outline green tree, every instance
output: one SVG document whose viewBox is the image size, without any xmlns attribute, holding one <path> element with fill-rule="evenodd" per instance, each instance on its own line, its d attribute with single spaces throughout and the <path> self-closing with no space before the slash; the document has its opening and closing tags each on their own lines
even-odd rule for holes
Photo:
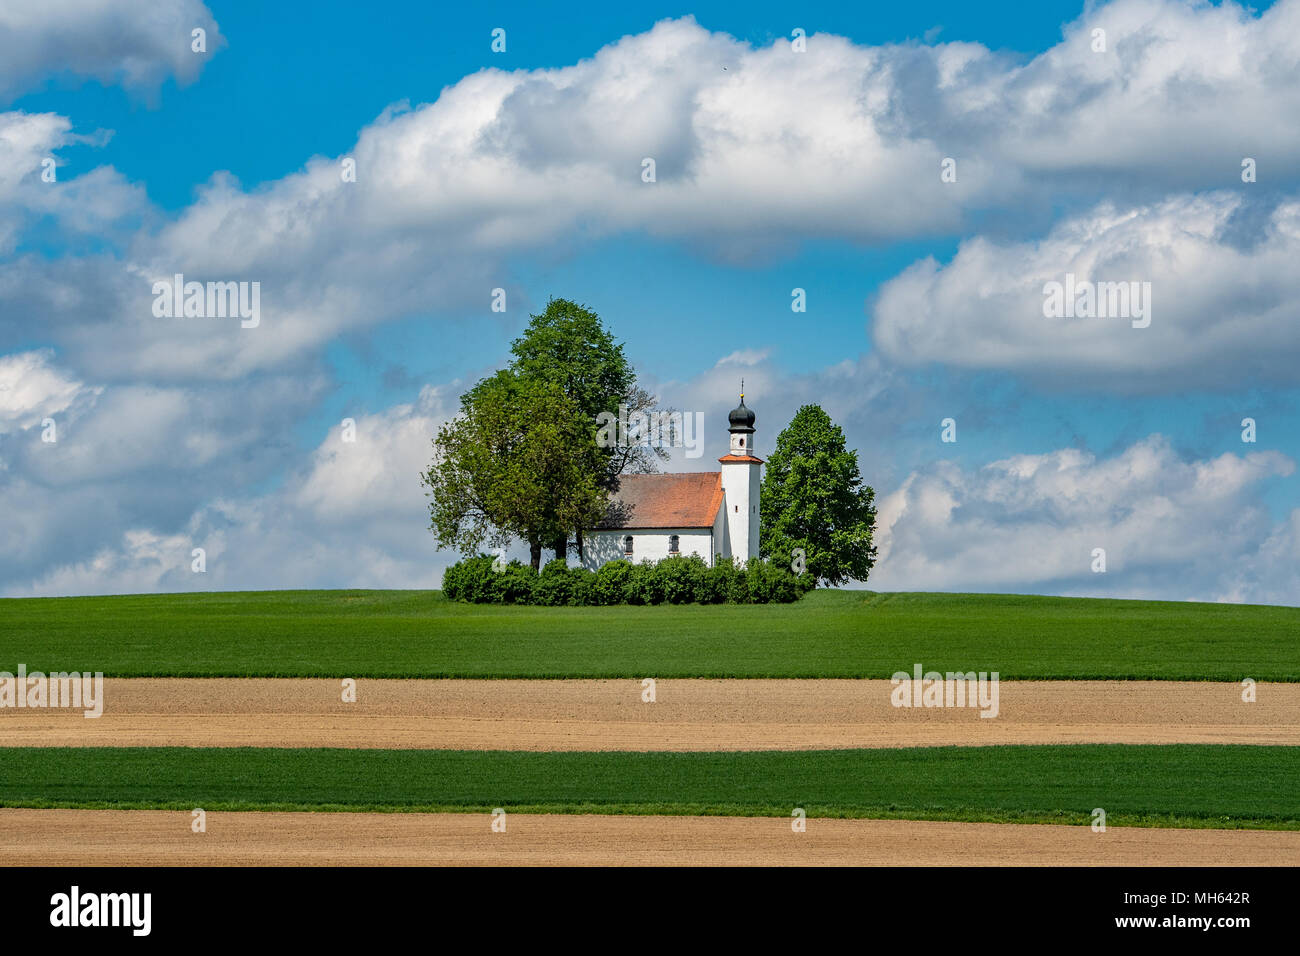
<svg viewBox="0 0 1300 956">
<path fill-rule="evenodd" d="M 623 346 L 615 340 L 596 313 L 568 299 L 550 299 L 544 312 L 532 316 L 522 336 L 512 343 L 512 371 L 526 379 L 553 382 L 571 399 L 596 433 L 596 418 L 604 412 L 617 414 L 623 405 L 629 414 L 654 408 L 656 397 L 638 386 L 635 373 L 625 355 Z M 619 474 L 651 471 L 667 452 L 632 442 L 627 445 L 615 445 L 602 448 L 605 458 L 602 485 L 615 491 Z"/>
<path fill-rule="evenodd" d="M 523 378 L 504 369 L 462 395 L 460 416 L 442 426 L 434 442 L 434 461 L 422 477 L 430 502 L 431 527 L 441 547 L 453 547 L 470 556 L 485 544 L 506 548 L 516 537 L 528 541 L 533 569 L 539 568 L 542 546 L 566 538 L 570 528 L 589 527 L 605 513 L 609 495 L 600 485 L 604 457 L 593 441 L 590 424 L 556 383 Z"/>
<path fill-rule="evenodd" d="M 760 555 L 783 564 L 793 561 L 795 549 L 803 549 L 807 572 L 817 580 L 836 587 L 850 580 L 866 581 L 877 551 L 871 543 L 875 525 L 874 490 L 861 482 L 856 451 L 847 450 L 844 434 L 819 405 L 804 405 L 777 438 L 776 449 L 767 462 L 761 488 Z"/>
<path fill-rule="evenodd" d="M 657 398 L 638 386 L 636 376 L 621 344 L 617 342 L 596 313 L 568 299 L 551 299 L 542 313 L 530 316 L 530 322 L 522 335 L 512 343 L 513 360 L 509 369 L 523 380 L 554 384 L 572 403 L 572 407 L 589 430 L 588 442 L 596 442 L 598 416 L 604 413 L 619 414 L 621 405 L 629 414 L 653 408 Z M 634 441 L 599 444 L 598 486 L 608 492 L 616 492 L 621 474 L 653 472 L 659 460 L 667 457 L 665 450 Z M 574 533 L 580 550 L 583 544 L 582 533 L 591 523 L 570 526 L 543 541 L 559 557 L 566 557 L 569 532 Z"/>
<path fill-rule="evenodd" d="M 603 518 L 621 473 L 651 471 L 666 452 L 636 442 L 598 443 L 598 416 L 626 407 L 628 414 L 653 408 L 655 398 L 639 386 L 623 350 L 593 311 L 566 299 L 552 299 L 512 345 L 513 360 L 508 368 L 478 383 L 462 397 L 460 416 L 443 427 L 435 440 L 434 462 L 423 477 L 430 501 L 431 525 L 440 545 L 472 554 L 486 542 L 502 548 L 518 537 L 529 542 L 533 568 L 539 567 L 542 548 L 552 549 L 557 558 L 566 558 L 571 533 L 582 548 L 582 531 Z"/>
<path fill-rule="evenodd" d="M 530 322 L 522 336 L 512 343 L 512 370 L 524 378 L 555 382 L 577 406 L 579 412 L 594 421 L 596 415 L 615 406 L 635 389 L 635 374 L 625 356 L 623 348 L 606 329 L 597 314 L 567 299 L 551 299 L 542 313 L 530 316 Z"/>
</svg>

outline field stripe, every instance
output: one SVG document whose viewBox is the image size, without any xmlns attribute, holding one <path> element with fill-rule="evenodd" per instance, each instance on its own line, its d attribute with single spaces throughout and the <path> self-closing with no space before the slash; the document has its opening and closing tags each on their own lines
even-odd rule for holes
<svg viewBox="0 0 1300 956">
<path fill-rule="evenodd" d="M 918 594 L 818 591 L 791 605 L 611 607 L 576 608 L 474 606 L 448 602 L 436 591 L 283 591 L 0 600 L 0 670 L 88 671 L 126 677 L 637 678 L 886 678 L 917 663 L 938 671 L 996 671 L 1005 679 L 1130 679 L 1300 682 L 1295 636 L 1300 630 L 1300 608 L 1005 595 Z"/>
<path fill-rule="evenodd" d="M 189 811 L 0 810 L 0 857 L 9 866 L 88 865 L 92 866 L 611 865 L 793 865 L 1272 866 L 1300 863 L 1300 832 L 1108 828 L 1103 834 L 1086 827 L 873 820 L 810 819 L 805 833 L 793 833 L 788 819 L 730 817 L 566 815 L 538 816 L 507 814 L 505 832 L 492 832 L 487 814 L 442 814 L 208 813 L 205 832 L 194 833 Z"/>
<path fill-rule="evenodd" d="M 787 816 L 798 806 L 811 816 L 888 817 L 1006 822 L 1087 822 L 1094 808 L 1104 808 L 1112 825 L 1300 828 L 1300 748 L 1274 747 L 1077 745 L 1071 746 L 713 753 L 554 753 L 403 750 L 115 748 L 7 748 L 0 751 L 0 806 L 241 810 L 487 810 L 497 807 L 545 812 L 596 812 Z"/>
<path fill-rule="evenodd" d="M 982 718 L 978 707 L 894 708 L 888 681 L 812 680 L 665 680 L 656 682 L 654 703 L 644 702 L 641 681 L 359 680 L 354 703 L 343 701 L 340 680 L 319 679 L 108 679 L 104 683 L 102 716 L 88 720 L 79 709 L 0 709 L 0 746 L 350 747 L 388 749 L 689 751 L 1092 743 L 1201 743 L 1300 746 L 1300 684 L 1259 684 L 1254 703 L 1243 702 L 1236 683 L 1122 682 L 999 682 L 997 718 Z"/>
</svg>

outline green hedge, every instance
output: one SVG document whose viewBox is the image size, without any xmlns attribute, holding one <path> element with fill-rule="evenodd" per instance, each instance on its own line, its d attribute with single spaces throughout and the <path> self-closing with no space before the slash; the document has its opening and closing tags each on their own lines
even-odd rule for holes
<svg viewBox="0 0 1300 956">
<path fill-rule="evenodd" d="M 636 565 L 620 559 L 607 563 L 594 573 L 584 568 L 569 568 L 564 560 L 555 559 L 544 565 L 539 574 L 516 560 L 496 569 L 492 555 L 482 555 L 457 562 L 445 570 L 441 589 L 448 599 L 469 603 L 559 606 L 655 605 L 659 604 L 792 603 L 816 585 L 811 575 L 801 575 L 753 557 L 742 567 L 719 557 L 711 569 L 698 555 L 669 557 L 654 564 L 647 559 Z"/>
</svg>

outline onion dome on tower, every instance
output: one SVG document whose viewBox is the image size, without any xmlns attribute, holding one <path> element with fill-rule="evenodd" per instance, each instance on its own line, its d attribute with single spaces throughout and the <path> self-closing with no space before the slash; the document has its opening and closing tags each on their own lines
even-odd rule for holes
<svg viewBox="0 0 1300 956">
<path fill-rule="evenodd" d="M 742 396 L 740 405 L 729 413 L 729 432 L 754 433 L 755 416 L 752 410 L 748 409 L 744 404 Z"/>
<path fill-rule="evenodd" d="M 755 431 L 756 415 L 744 403 L 743 381 L 742 379 L 740 398 L 740 404 L 729 413 L 730 451 L 731 455 L 747 456 L 752 454 L 753 443 L 751 437 Z"/>
</svg>

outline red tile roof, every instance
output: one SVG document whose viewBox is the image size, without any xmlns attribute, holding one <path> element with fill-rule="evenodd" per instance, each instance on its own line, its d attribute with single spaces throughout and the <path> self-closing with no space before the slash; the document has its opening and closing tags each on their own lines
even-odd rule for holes
<svg viewBox="0 0 1300 956">
<path fill-rule="evenodd" d="M 711 528 L 723 498 L 720 472 L 624 475 L 620 481 L 620 489 L 612 498 L 610 515 L 597 526 L 602 529 Z"/>
<path fill-rule="evenodd" d="M 744 463 L 751 463 L 762 464 L 763 460 L 751 455 L 735 455 L 730 454 L 720 457 L 718 462 L 727 463 L 737 462 Z"/>
</svg>

